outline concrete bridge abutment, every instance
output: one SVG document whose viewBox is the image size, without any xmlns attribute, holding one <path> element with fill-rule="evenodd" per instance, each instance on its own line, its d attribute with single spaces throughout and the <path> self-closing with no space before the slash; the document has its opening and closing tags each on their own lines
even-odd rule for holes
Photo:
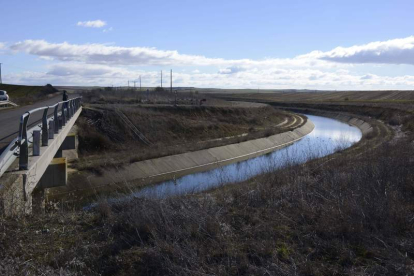
<svg viewBox="0 0 414 276">
<path fill-rule="evenodd" d="M 17 170 L 18 159 L 12 168 L 2 176 L 0 186 L 0 210 L 7 216 L 19 216 L 27 214 L 40 213 L 45 211 L 45 189 L 67 185 L 67 166 L 68 160 L 72 160 L 77 158 L 78 141 L 76 131 L 74 124 L 81 112 L 81 107 L 66 124 L 66 127 L 58 134 L 54 138 L 49 140 L 49 145 L 40 147 L 38 156 L 32 154 L 29 158 L 29 166 L 28 170 Z"/>
</svg>

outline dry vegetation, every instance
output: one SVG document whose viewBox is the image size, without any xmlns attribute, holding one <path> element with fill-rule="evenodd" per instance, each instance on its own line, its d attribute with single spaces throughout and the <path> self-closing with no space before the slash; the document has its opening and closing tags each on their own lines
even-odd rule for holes
<svg viewBox="0 0 414 276">
<path fill-rule="evenodd" d="M 273 93 L 240 93 L 236 90 L 230 94 L 220 93 L 219 97 L 235 96 L 243 98 L 268 99 L 266 100 L 277 101 L 304 102 L 304 101 L 313 102 L 332 101 L 330 102 L 367 101 L 381 102 L 388 101 L 399 101 L 400 103 L 409 102 L 414 103 L 414 91 L 383 91 L 330 91 L 322 92 L 324 91 L 314 92 L 281 92 L 281 91 Z"/>
<path fill-rule="evenodd" d="M 121 274 L 180 275 L 208 274 L 213 275 L 291 275 L 296 274 L 309 275 L 356 274 L 364 275 L 381 274 L 405 275 L 413 273 L 413 239 L 412 234 L 414 207 L 412 200 L 414 193 L 414 184 L 411 173 L 413 148 L 408 144 L 404 147 L 385 145 L 376 151 L 357 158 L 351 157 L 335 160 L 321 168 L 315 165 L 295 167 L 257 178 L 242 186 L 236 185 L 224 191 L 197 197 L 179 198 L 162 201 L 136 200 L 123 204 L 103 205 L 99 211 L 107 223 L 109 232 L 114 233 L 114 244 L 119 251 L 106 262 L 106 268 Z M 336 172 L 341 167 L 341 173 Z"/>
<path fill-rule="evenodd" d="M 300 106 L 306 109 L 327 109 L 332 112 L 350 112 L 385 121 L 376 123 L 373 118 L 374 131 L 356 146 L 327 157 L 256 177 L 244 183 L 237 183 L 204 193 L 160 200 L 140 199 L 118 202 L 101 199 L 94 209 L 86 211 L 65 211 L 34 217 L 26 217 L 22 220 L 0 218 L 0 274 L 40 275 L 280 275 L 414 275 L 414 180 L 412 170 L 414 166 L 414 115 L 401 109 L 387 109 L 374 106 L 320 105 L 308 105 Z M 398 135 L 393 136 L 386 124 L 393 125 Z"/>
<path fill-rule="evenodd" d="M 414 148 L 412 134 L 384 143 L 383 134 L 376 132 L 375 137 L 363 140 L 365 144 L 375 146 L 375 151 L 363 146 L 356 153 L 352 148 L 324 159 L 266 174 L 248 181 L 197 195 L 160 200 L 138 199 L 120 203 L 114 203 L 101 199 L 97 207 L 89 211 L 71 211 L 25 219 L 24 221 L 2 220 L 0 240 L 2 248 L 0 252 L 2 272 L 38 273 L 69 275 L 295 275 L 410 275 L 414 273 L 413 227 L 414 207 L 414 181 L 412 174 Z"/>
<path fill-rule="evenodd" d="M 79 170 L 91 169 L 96 170 L 103 167 L 126 164 L 132 162 L 174 154 L 198 150 L 270 135 L 289 130 L 275 127 L 289 117 L 288 113 L 267 106 L 252 108 L 197 106 L 188 106 L 148 105 L 144 106 L 132 105 L 94 105 L 90 108 L 85 108 L 81 118 L 78 123 L 81 159 L 73 165 Z M 110 161 L 101 159 L 103 151 L 110 156 Z M 219 139 L 224 137 L 234 137 L 226 139 Z"/>
<path fill-rule="evenodd" d="M 410 111 L 414 110 L 414 91 L 333 91 L 329 91 L 325 92 L 296 92 L 259 93 L 245 93 L 241 94 L 236 92 L 232 94 L 226 94 L 214 95 L 219 98 L 226 99 L 248 101 L 250 100 L 264 102 L 282 103 L 289 105 L 296 106 L 296 104 L 303 104 L 329 106 L 334 105 L 348 106 L 353 107 L 358 106 L 363 107 L 367 106 Z"/>
<path fill-rule="evenodd" d="M 141 92 L 138 87 L 135 89 L 131 88 L 122 88 L 124 89 L 108 87 L 102 88 L 84 91 L 80 91 L 84 98 L 84 101 L 91 104 L 134 104 L 138 103 L 155 104 L 175 104 L 175 92 L 171 93 L 169 89 L 164 89 L 159 87 L 153 88 L 142 88 Z M 197 90 L 180 90 L 177 94 L 177 104 L 188 104 L 199 105 L 199 101 L 205 97 L 201 96 Z"/>
</svg>

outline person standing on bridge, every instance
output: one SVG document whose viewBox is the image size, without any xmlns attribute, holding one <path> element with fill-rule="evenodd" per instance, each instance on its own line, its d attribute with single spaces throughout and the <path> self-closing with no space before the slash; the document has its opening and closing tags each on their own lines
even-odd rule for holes
<svg viewBox="0 0 414 276">
<path fill-rule="evenodd" d="M 68 100 L 68 98 L 67 92 L 65 89 L 63 92 L 63 99 L 61 100 L 66 101 Z M 66 103 L 64 103 L 64 107 L 67 108 L 68 104 Z"/>
<path fill-rule="evenodd" d="M 67 91 L 65 89 L 63 92 L 63 101 L 67 101 L 68 99 Z"/>
</svg>

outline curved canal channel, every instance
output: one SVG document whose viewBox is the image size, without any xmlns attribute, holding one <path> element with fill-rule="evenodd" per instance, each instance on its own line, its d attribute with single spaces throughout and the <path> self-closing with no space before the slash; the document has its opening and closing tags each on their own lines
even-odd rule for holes
<svg viewBox="0 0 414 276">
<path fill-rule="evenodd" d="M 262 156 L 257 157 L 233 164 L 228 165 L 208 171 L 189 175 L 173 180 L 168 181 L 152 186 L 146 187 L 132 194 L 131 196 L 138 197 L 147 197 L 158 198 L 199 192 L 229 183 L 240 182 L 260 174 L 282 168 L 290 165 L 307 162 L 312 159 L 319 158 L 334 153 L 335 151 L 347 148 L 351 146 L 362 138 L 362 133 L 358 128 L 341 122 L 337 120 L 319 116 L 310 115 L 306 115 L 315 125 L 314 130 L 302 139 L 289 146 Z"/>
<path fill-rule="evenodd" d="M 226 184 L 244 181 L 260 174 L 276 170 L 288 166 L 296 164 L 304 163 L 312 159 L 323 157 L 351 146 L 357 142 L 362 138 L 362 133 L 358 128 L 341 122 L 337 120 L 324 117 L 304 114 L 315 124 L 314 130 L 305 137 L 289 146 L 261 156 L 207 171 L 184 176 L 179 178 L 143 188 L 125 197 L 117 198 L 112 198 L 111 201 L 123 200 L 133 197 L 163 198 L 171 196 L 181 195 L 200 192 Z"/>
</svg>

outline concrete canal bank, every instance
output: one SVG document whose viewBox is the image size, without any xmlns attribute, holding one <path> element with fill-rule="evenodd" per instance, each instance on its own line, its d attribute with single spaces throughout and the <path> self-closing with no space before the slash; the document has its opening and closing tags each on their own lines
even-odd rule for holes
<svg viewBox="0 0 414 276">
<path fill-rule="evenodd" d="M 74 173 L 71 177 L 69 185 L 65 187 L 61 187 L 53 189 L 50 194 L 51 198 L 60 198 L 60 195 L 71 193 L 79 195 L 81 197 L 86 197 L 93 194 L 131 186 L 137 187 L 174 179 L 186 175 L 218 168 L 225 165 L 238 162 L 269 153 L 287 146 L 301 139 L 314 130 L 314 125 L 310 119 L 306 123 L 292 131 L 274 135 L 267 137 L 219 147 L 169 156 L 137 162 L 127 165 L 121 168 L 114 168 L 106 169 L 102 175 L 89 175 L 86 177 L 81 173 Z M 83 183 L 81 187 L 78 183 Z"/>
<path fill-rule="evenodd" d="M 305 113 L 310 115 L 314 115 L 324 117 L 331 118 L 358 128 L 361 132 L 363 136 L 364 136 L 371 132 L 372 130 L 372 126 L 365 120 L 357 116 L 348 114 L 332 112 L 330 111 L 325 111 L 317 109 L 311 109 L 305 108 L 307 109 L 291 108 L 286 108 L 286 111 L 287 110 L 299 113 Z"/>
</svg>

